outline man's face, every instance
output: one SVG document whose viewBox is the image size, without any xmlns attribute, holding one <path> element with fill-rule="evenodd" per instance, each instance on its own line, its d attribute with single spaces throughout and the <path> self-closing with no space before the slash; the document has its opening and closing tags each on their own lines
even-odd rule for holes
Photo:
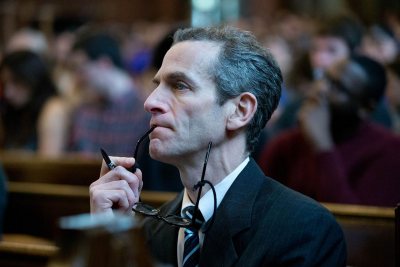
<svg viewBox="0 0 400 267">
<path fill-rule="evenodd" d="M 144 106 L 146 111 L 150 112 L 152 116 L 151 121 L 151 126 L 157 126 L 150 136 L 150 153 L 153 158 L 169 163 L 178 165 L 183 160 L 187 163 L 191 160 L 203 160 L 208 142 L 213 141 L 215 147 L 225 138 L 226 105 L 218 105 L 216 88 L 209 71 L 218 54 L 220 48 L 216 43 L 201 41 L 186 41 L 174 45 L 165 56 L 161 68 L 153 79 L 157 87 L 146 100 Z"/>
<path fill-rule="evenodd" d="M 324 36 L 320 36 L 313 39 L 310 55 L 311 66 L 315 69 L 325 70 L 329 67 L 336 63 L 349 57 L 350 53 L 349 49 L 346 44 L 342 39 L 336 37 Z"/>
</svg>

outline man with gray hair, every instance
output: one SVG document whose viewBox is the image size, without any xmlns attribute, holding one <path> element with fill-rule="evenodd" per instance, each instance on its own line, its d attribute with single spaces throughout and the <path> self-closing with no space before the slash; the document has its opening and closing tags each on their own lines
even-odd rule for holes
<svg viewBox="0 0 400 267">
<path fill-rule="evenodd" d="M 342 231 L 331 214 L 316 202 L 283 186 L 272 179 L 265 176 L 250 155 L 261 131 L 277 106 L 281 91 L 282 76 L 279 67 L 269 52 L 265 51 L 251 33 L 228 27 L 213 27 L 209 28 L 193 28 L 178 30 L 174 36 L 174 44 L 165 56 L 161 67 L 153 80 L 156 87 L 143 106 L 152 115 L 149 151 L 152 158 L 174 165 L 179 169 L 181 180 L 185 188 L 175 199 L 165 204 L 159 211 L 139 201 L 142 184 L 146 182 L 146 174 L 137 169 L 133 173 L 128 171 L 135 162 L 133 158 L 111 157 L 116 166 L 103 164 L 99 179 L 90 185 L 91 212 L 112 215 L 114 211 L 131 212 L 148 216 L 144 221 L 144 230 L 147 242 L 156 262 L 177 266 L 345 266 L 346 252 Z"/>
</svg>

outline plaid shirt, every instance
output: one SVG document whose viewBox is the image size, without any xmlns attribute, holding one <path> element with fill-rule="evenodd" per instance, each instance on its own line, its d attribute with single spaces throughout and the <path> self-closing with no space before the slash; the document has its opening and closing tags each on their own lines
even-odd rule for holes
<svg viewBox="0 0 400 267">
<path fill-rule="evenodd" d="M 86 104 L 81 106 L 75 111 L 72 122 L 72 130 L 71 151 L 78 152 L 91 156 L 98 156 L 100 148 L 104 148 L 110 155 L 121 156 L 133 156 L 134 149 L 137 142 L 144 132 L 148 130 L 150 116 L 143 110 L 143 101 L 133 89 L 126 94 L 117 99 L 111 100 L 103 105 L 90 105 Z"/>
</svg>

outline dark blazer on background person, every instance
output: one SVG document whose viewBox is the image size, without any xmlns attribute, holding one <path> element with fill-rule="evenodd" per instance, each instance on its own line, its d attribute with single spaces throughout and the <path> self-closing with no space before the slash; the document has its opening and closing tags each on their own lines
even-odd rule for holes
<svg viewBox="0 0 400 267">
<path fill-rule="evenodd" d="M 292 190 L 265 176 L 252 158 L 247 166 L 239 175 L 228 191 L 217 209 L 215 221 L 210 230 L 205 235 L 204 241 L 201 252 L 200 266 L 305 266 L 309 267 L 316 266 L 332 267 L 345 266 L 346 260 L 346 248 L 342 230 L 331 213 L 315 201 Z M 150 218 L 146 218 L 144 224 L 146 238 L 154 259 L 158 262 L 177 266 L 177 245 L 178 229 L 160 221 Z M 161 209 L 161 214 L 180 214 L 183 192 L 172 201 L 164 205 Z"/>
</svg>

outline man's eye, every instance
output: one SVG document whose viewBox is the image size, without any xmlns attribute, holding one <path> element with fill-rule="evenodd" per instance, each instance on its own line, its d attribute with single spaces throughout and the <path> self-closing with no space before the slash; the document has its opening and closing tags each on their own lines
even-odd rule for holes
<svg viewBox="0 0 400 267">
<path fill-rule="evenodd" d="M 177 82 L 175 85 L 176 89 L 180 90 L 184 90 L 188 89 L 188 87 L 185 83 L 181 82 Z"/>
</svg>

